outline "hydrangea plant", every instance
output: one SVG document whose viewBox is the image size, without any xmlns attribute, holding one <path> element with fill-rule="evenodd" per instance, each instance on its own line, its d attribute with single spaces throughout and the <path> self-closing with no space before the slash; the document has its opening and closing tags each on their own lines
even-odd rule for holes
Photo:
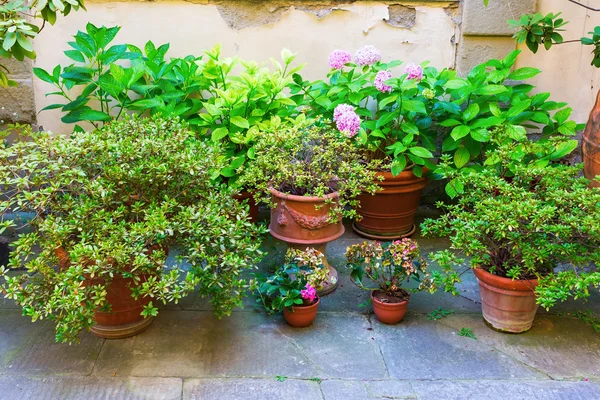
<svg viewBox="0 0 600 400">
<path fill-rule="evenodd" d="M 148 297 L 153 301 L 142 311 L 145 316 L 156 315 L 158 302 L 176 302 L 197 287 L 201 295 L 209 298 L 217 316 L 228 315 L 233 308 L 241 305 L 246 283 L 241 274 L 261 259 L 260 238 L 265 229 L 249 222 L 246 208 L 232 197 L 230 188 L 212 181 L 224 163 L 218 149 L 196 139 L 185 123 L 175 119 L 153 119 L 129 118 L 114 122 L 97 131 L 76 133 L 68 137 L 33 132 L 27 127 L 13 144 L 3 143 L 0 148 L 0 182 L 5 191 L 0 205 L 1 231 L 11 227 L 20 229 L 9 216 L 15 212 L 30 212 L 35 214 L 29 224 L 31 232 L 21 234 L 15 243 L 8 268 L 25 268 L 25 272 L 10 273 L 6 267 L 0 267 L 2 293 L 22 306 L 24 314 L 35 320 L 47 318 L 56 322 L 56 341 L 76 342 L 79 332 L 92 326 L 96 310 L 111 311 L 106 299 L 107 287 L 115 275 L 133 279 L 136 283 L 131 289 L 133 298 Z M 167 267 L 165 250 L 176 246 L 178 255 Z M 85 284 L 88 276 L 100 284 Z"/>
</svg>

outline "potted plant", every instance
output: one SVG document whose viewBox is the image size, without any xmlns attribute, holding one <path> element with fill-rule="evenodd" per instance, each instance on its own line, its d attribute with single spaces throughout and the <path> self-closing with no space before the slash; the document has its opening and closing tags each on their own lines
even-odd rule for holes
<svg viewBox="0 0 600 400">
<path fill-rule="evenodd" d="M 600 208 L 600 191 L 587 189 L 588 181 L 580 176 L 581 166 L 562 165 L 558 162 L 573 149 L 570 142 L 556 136 L 536 141 L 524 140 L 516 141 L 506 137 L 502 140 L 495 140 L 498 149 L 489 152 L 485 167 L 477 172 L 449 175 L 463 192 L 454 203 L 439 205 L 447 211 L 438 219 L 425 221 L 422 226 L 422 234 L 430 236 L 445 236 L 450 238 L 451 248 L 470 257 L 470 264 L 479 282 L 484 320 L 492 328 L 503 332 L 520 333 L 530 329 L 539 304 L 547 308 L 570 297 L 584 298 L 589 296 L 589 287 L 599 287 L 600 279 L 593 263 L 600 261 Z M 452 266 L 463 262 L 448 250 L 432 255 L 448 274 L 437 276 L 439 285 L 445 286 L 448 291 L 457 292 L 453 285 L 461 279 Z M 446 156 L 441 167 L 450 163 Z"/>
<path fill-rule="evenodd" d="M 244 187 L 252 188 L 256 202 L 263 201 L 272 207 L 269 229 L 272 236 L 302 250 L 312 246 L 326 255 L 326 244 L 340 237 L 344 232 L 342 217 L 356 218 L 356 208 L 360 202 L 355 198 L 363 191 L 373 193 L 377 188 L 374 182 L 374 172 L 347 138 L 329 125 L 301 115 L 294 119 L 281 120 L 275 117 L 266 129 L 261 131 L 254 146 L 254 161 L 244 167 L 239 182 Z M 324 263 L 330 274 L 330 278 L 318 295 L 323 295 L 334 290 L 337 284 L 337 271 L 327 263 L 326 257 Z"/>
<path fill-rule="evenodd" d="M 366 242 L 349 246 L 346 252 L 347 266 L 351 271 L 352 282 L 362 289 L 370 290 L 374 313 L 379 321 L 388 324 L 396 324 L 404 318 L 410 296 L 410 291 L 416 292 L 422 290 L 435 291 L 435 287 L 430 279 L 425 260 L 420 257 L 420 251 L 417 242 L 407 238 L 390 242 Z M 411 289 L 402 288 L 403 282 L 408 282 L 412 279 L 418 282 L 418 287 Z M 362 281 L 366 277 L 377 285 L 377 287 L 365 287 Z"/>
<path fill-rule="evenodd" d="M 287 262 L 272 275 L 255 275 L 254 289 L 257 296 L 257 300 L 269 314 L 282 312 L 286 321 L 293 327 L 307 327 L 311 325 L 316 316 L 320 300 L 317 291 L 328 278 L 327 271 L 323 264 L 324 255 L 315 249 L 308 248 L 304 251 L 290 248 L 286 254 Z"/>
<path fill-rule="evenodd" d="M 2 230 L 16 224 L 6 216 L 15 211 L 33 211 L 32 232 L 19 235 L 8 267 L 25 267 L 26 272 L 8 275 L 8 269 L 1 267 L 1 292 L 23 307 L 23 313 L 33 319 L 52 319 L 56 324 L 56 340 L 75 342 L 80 331 L 90 329 L 98 336 L 112 338 L 131 336 L 147 328 L 158 311 L 157 302 L 177 301 L 198 286 L 201 295 L 209 298 L 218 316 L 229 314 L 233 308 L 241 304 L 246 283 L 238 276 L 260 259 L 260 236 L 265 230 L 247 221 L 247 210 L 231 196 L 231 189 L 212 180 L 222 166 L 222 157 L 218 150 L 196 139 L 186 124 L 175 119 L 144 119 L 135 117 L 113 122 L 96 131 L 74 133 L 69 137 L 33 132 L 28 128 L 23 131 L 21 139 L 0 148 L 0 180 L 5 196 L 0 204 Z M 180 255 L 166 263 L 168 250 L 175 245 Z"/>
<path fill-rule="evenodd" d="M 445 114 L 445 108 L 438 105 L 447 91 L 446 83 L 455 76 L 455 72 L 446 70 L 441 73 L 433 68 L 411 63 L 405 64 L 397 60 L 384 63 L 378 50 L 372 46 L 364 46 L 355 55 L 353 64 L 351 54 L 338 49 L 331 53 L 329 63 L 331 70 L 328 75 L 329 81 L 306 82 L 299 79 L 291 86 L 292 90 L 304 93 L 314 113 L 333 119 L 337 128 L 352 138 L 366 153 L 369 159 L 381 160 L 377 177 L 378 191 L 373 195 L 367 192 L 360 196 L 359 218 L 352 227 L 360 235 L 373 239 L 390 240 L 411 235 L 415 231 L 414 220 L 422 191 L 426 184 L 426 172 L 434 166 L 433 161 L 438 133 L 434 123 L 437 114 Z M 403 73 L 395 71 L 401 64 Z"/>
</svg>

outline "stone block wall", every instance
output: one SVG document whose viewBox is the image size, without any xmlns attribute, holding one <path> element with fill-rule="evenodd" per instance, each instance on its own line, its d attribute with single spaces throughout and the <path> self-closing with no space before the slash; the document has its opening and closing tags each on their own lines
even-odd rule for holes
<svg viewBox="0 0 600 400">
<path fill-rule="evenodd" d="M 36 123 L 36 108 L 33 88 L 32 69 L 31 61 L 19 62 L 13 59 L 0 59 L 3 65 L 9 69 L 9 78 L 17 82 L 19 86 L 15 87 L 4 88 L 0 87 L 0 128 L 8 124 L 17 122 L 24 123 Z"/>
</svg>

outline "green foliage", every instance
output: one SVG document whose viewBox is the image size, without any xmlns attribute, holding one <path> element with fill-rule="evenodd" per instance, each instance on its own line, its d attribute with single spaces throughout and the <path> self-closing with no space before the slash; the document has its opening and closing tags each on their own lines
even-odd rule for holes
<svg viewBox="0 0 600 400">
<path fill-rule="evenodd" d="M 12 212 L 34 212 L 35 216 L 30 223 L 33 232 L 20 235 L 10 259 L 9 268 L 25 267 L 27 272 L 12 276 L 3 266 L 1 273 L 4 279 L 1 288 L 6 297 L 14 299 L 33 320 L 48 318 L 55 321 L 57 341 L 76 341 L 78 333 L 92 325 L 94 312 L 111 308 L 106 301 L 107 286 L 116 275 L 133 279 L 132 297 L 148 296 L 154 301 L 143 312 L 143 316 L 156 315 L 156 302 L 176 302 L 198 286 L 201 295 L 209 298 L 217 316 L 228 315 L 233 308 L 241 305 L 246 284 L 240 275 L 261 257 L 259 237 L 265 230 L 249 222 L 247 208 L 234 199 L 230 189 L 213 181 L 224 161 L 218 149 L 196 139 L 183 122 L 155 117 L 151 119 L 129 118 L 106 125 L 101 131 L 73 133 L 69 138 L 24 130 L 21 137 L 11 145 L 3 144 L 0 148 L 0 183 L 5 190 L 0 207 L 2 218 L 1 230 L 16 224 L 5 216 Z M 175 245 L 179 253 L 174 266 L 165 266 L 166 250 Z M 93 284 L 86 283 L 88 278 L 94 278 Z"/>
<path fill-rule="evenodd" d="M 420 252 L 417 242 L 406 238 L 392 242 L 366 242 L 349 246 L 346 251 L 347 264 L 353 283 L 362 289 L 369 290 L 379 290 L 391 296 L 402 297 L 407 297 L 406 290 L 402 288 L 402 283 L 414 280 L 419 283 L 418 288 L 409 290 L 414 292 L 425 290 L 433 293 L 436 289 L 429 277 L 425 260 L 420 258 Z M 378 286 L 376 287 L 365 287 L 362 282 L 364 278 L 368 278 Z"/>
<path fill-rule="evenodd" d="M 285 376 L 280 375 L 276 375 L 275 379 L 279 382 L 283 382 L 287 380 L 287 377 Z"/>
<path fill-rule="evenodd" d="M 563 36 L 559 33 L 565 29 L 560 29 L 568 23 L 559 17 L 561 13 L 554 14 L 550 13 L 546 15 L 539 13 L 529 14 L 521 16 L 519 20 L 509 20 L 508 25 L 519 30 L 513 36 L 519 44 L 525 43 L 530 50 L 535 54 L 538 50 L 539 46 L 543 45 L 546 50 L 549 50 L 553 44 L 558 44 L 563 43 Z"/>
<path fill-rule="evenodd" d="M 458 334 L 459 336 L 463 337 L 467 337 L 472 339 L 477 340 L 477 339 L 473 332 L 471 328 L 461 328 L 461 329 Z"/>
<path fill-rule="evenodd" d="M 454 314 L 454 310 L 447 310 L 440 307 L 438 307 L 438 308 L 431 312 L 427 315 L 427 320 L 434 320 L 436 321 L 446 317 L 450 315 Z"/>
<path fill-rule="evenodd" d="M 32 39 L 41 31 L 39 27 L 27 20 L 27 16 L 40 17 L 44 22 L 48 21 L 52 26 L 56 21 L 58 14 L 67 15 L 73 10 L 84 9 L 83 0 L 35 0 L 28 2 L 20 0 L 0 0 L 0 58 L 13 58 L 22 61 L 26 58 L 35 59 Z M 0 63 L 0 87 L 16 86 L 16 82 L 7 78 L 8 69 Z"/>
<path fill-rule="evenodd" d="M 330 219 L 334 222 L 342 216 L 353 218 L 357 216 L 355 209 L 359 203 L 356 197 L 363 192 L 374 193 L 377 189 L 375 182 L 375 171 L 364 162 L 361 154 L 347 138 L 328 124 L 306 118 L 302 114 L 295 119 L 282 121 L 277 117 L 258 135 L 254 149 L 254 161 L 244 166 L 239 182 L 241 186 L 251 188 L 257 200 L 272 204 L 270 187 L 291 195 L 323 197 L 336 191 L 339 195 L 338 199 L 329 201 L 332 206 L 330 210 Z"/>
<path fill-rule="evenodd" d="M 323 283 L 328 279 L 327 270 L 323 264 L 323 254 L 314 249 L 308 248 L 304 251 L 290 249 L 286 256 L 286 263 L 277 269 L 273 275 L 255 274 L 255 280 L 252 285 L 257 298 L 257 302 L 270 314 L 281 312 L 286 308 L 291 309 L 296 305 L 300 306 L 314 304 L 319 298 L 312 299 L 302 292 L 308 289 L 320 289 Z"/>
<path fill-rule="evenodd" d="M 580 42 L 584 45 L 590 45 L 594 47 L 592 53 L 593 57 L 591 63 L 594 67 L 600 68 L 600 26 L 594 27 L 594 31 L 590 32 L 591 37 L 582 37 Z"/>
<path fill-rule="evenodd" d="M 547 308 L 570 297 L 588 298 L 589 288 L 600 286 L 600 275 L 590 263 L 600 262 L 600 191 L 587 188 L 588 181 L 580 176 L 581 167 L 558 164 L 557 160 L 573 149 L 570 141 L 544 140 L 536 141 L 507 141 L 499 134 L 498 149 L 488 152 L 486 165 L 478 173 L 460 174 L 452 173 L 447 177 L 456 180 L 464 190 L 453 204 L 438 204 L 448 212 L 436 220 L 426 220 L 421 227 L 425 236 L 445 236 L 450 238 L 451 248 L 471 257 L 470 264 L 497 275 L 514 279 L 539 279 L 539 284 L 536 290 L 539 304 Z M 452 254 L 448 251 L 438 254 L 437 260 L 450 275 L 447 290 L 458 280 L 450 265 L 463 261 L 453 259 Z"/>
</svg>

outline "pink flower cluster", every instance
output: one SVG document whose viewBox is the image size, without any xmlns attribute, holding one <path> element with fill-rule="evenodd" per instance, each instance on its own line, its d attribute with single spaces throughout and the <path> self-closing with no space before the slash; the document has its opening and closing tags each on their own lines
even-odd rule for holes
<svg viewBox="0 0 600 400">
<path fill-rule="evenodd" d="M 354 107 L 348 104 L 339 104 L 334 110 L 334 120 L 336 124 L 337 129 L 341 132 L 346 134 L 350 137 L 354 137 L 358 133 L 360 126 L 361 121 L 359 116 L 355 111 Z"/>
<path fill-rule="evenodd" d="M 316 298 L 317 296 L 316 289 L 309 284 L 307 283 L 305 287 L 306 287 L 306 289 L 300 291 L 301 297 L 306 300 L 307 300 L 312 303 Z"/>
<path fill-rule="evenodd" d="M 384 70 L 380 71 L 376 74 L 376 75 L 374 84 L 377 90 L 383 93 L 389 93 L 393 91 L 392 87 L 386 84 L 385 85 L 385 81 L 391 79 L 393 74 L 389 71 Z"/>
<path fill-rule="evenodd" d="M 335 49 L 330 55 L 329 58 L 329 66 L 334 69 L 341 69 L 348 63 L 352 61 L 352 56 L 349 52 Z"/>
<path fill-rule="evenodd" d="M 365 45 L 357 51 L 354 57 L 356 64 L 362 66 L 375 64 L 377 62 L 381 60 L 381 54 L 378 49 L 371 45 Z"/>
<path fill-rule="evenodd" d="M 419 81 L 423 78 L 423 70 L 421 66 L 413 63 L 409 63 L 404 69 L 404 73 L 408 74 L 407 79 L 415 79 Z"/>
</svg>

